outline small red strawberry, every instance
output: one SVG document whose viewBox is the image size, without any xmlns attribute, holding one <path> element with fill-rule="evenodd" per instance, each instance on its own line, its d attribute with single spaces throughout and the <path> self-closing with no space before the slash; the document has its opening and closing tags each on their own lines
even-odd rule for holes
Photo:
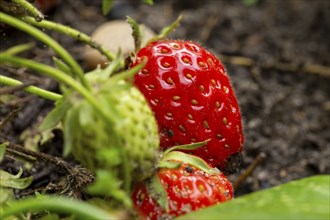
<svg viewBox="0 0 330 220">
<path fill-rule="evenodd" d="M 224 169 L 230 156 L 242 151 L 244 141 L 241 120 L 240 111 L 234 91 L 231 85 L 229 77 L 221 62 L 212 54 L 196 43 L 176 40 L 165 40 L 151 43 L 138 51 L 135 62 L 131 66 L 137 65 L 143 57 L 147 57 L 148 61 L 144 69 L 143 69 L 135 75 L 135 84 L 145 96 L 155 114 L 159 127 L 161 142 L 161 148 L 166 149 L 175 145 L 186 144 L 202 141 L 210 140 L 206 145 L 200 148 L 189 152 L 202 158 L 211 165 L 220 169 Z"/>
<path fill-rule="evenodd" d="M 132 195 L 134 205 L 139 214 L 144 218 L 149 220 L 164 219 L 169 219 L 169 218 L 185 214 L 203 207 L 206 207 L 230 200 L 233 196 L 233 188 L 231 183 L 227 179 L 223 173 L 215 174 L 210 174 L 186 164 L 182 164 L 181 167 L 175 169 L 163 168 L 159 170 L 157 174 L 160 180 L 161 184 L 164 188 L 166 192 L 168 203 L 168 211 L 165 211 L 157 201 L 151 194 L 151 192 L 147 190 L 147 186 L 143 184 L 137 185 Z M 153 194 L 157 195 L 157 192 Z"/>
</svg>

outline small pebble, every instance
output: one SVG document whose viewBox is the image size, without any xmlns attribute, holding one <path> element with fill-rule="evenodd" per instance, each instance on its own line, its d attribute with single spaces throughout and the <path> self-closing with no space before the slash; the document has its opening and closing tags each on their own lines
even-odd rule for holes
<svg viewBox="0 0 330 220">
<path fill-rule="evenodd" d="M 134 52 L 134 41 L 132 35 L 132 30 L 130 25 L 124 20 L 113 20 L 115 21 L 110 21 L 103 24 L 96 29 L 91 36 L 93 40 L 102 45 L 113 53 L 116 54 L 120 48 L 124 56 L 128 56 L 132 52 Z M 86 46 L 84 53 L 85 60 L 89 68 L 93 69 L 99 64 L 103 67 L 106 61 L 106 58 L 102 55 L 95 49 L 91 48 L 90 46 Z M 155 36 L 155 33 L 149 28 L 141 24 L 140 29 L 142 36 L 142 46 L 150 39 Z"/>
</svg>

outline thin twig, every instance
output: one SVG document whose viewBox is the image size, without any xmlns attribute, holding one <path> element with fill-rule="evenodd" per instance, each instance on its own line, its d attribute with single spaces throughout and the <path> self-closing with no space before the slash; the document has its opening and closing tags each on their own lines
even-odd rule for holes
<svg viewBox="0 0 330 220">
<path fill-rule="evenodd" d="M 17 115 L 17 114 L 21 109 L 22 108 L 17 108 L 15 109 L 10 112 L 9 113 L 1 122 L 0 120 L 0 131 L 2 130 L 9 121 L 11 121 L 12 118 Z"/>
<path fill-rule="evenodd" d="M 255 159 L 243 173 L 241 174 L 233 185 L 234 187 L 234 189 L 238 189 L 241 185 L 247 178 L 248 177 L 252 174 L 255 169 L 266 157 L 265 153 L 260 153 Z"/>
<path fill-rule="evenodd" d="M 277 62 L 273 62 L 271 63 L 267 63 L 263 64 L 262 63 L 260 67 L 264 69 L 274 69 L 279 71 L 288 72 L 301 72 L 311 74 L 315 74 L 328 78 L 330 78 L 330 67 L 317 64 L 301 64 L 287 63 Z M 249 68 L 258 65 L 252 58 L 240 56 L 233 56 L 221 54 L 220 54 L 216 56 L 218 56 L 222 62 L 240 66 L 249 67 Z"/>
<path fill-rule="evenodd" d="M 40 152 L 32 151 L 23 147 L 20 145 L 12 143 L 0 137 L 0 143 L 8 142 L 9 143 L 6 148 L 6 152 L 14 156 L 14 158 L 22 158 L 32 162 L 35 162 L 40 160 L 51 163 L 60 168 L 66 175 L 66 183 L 61 183 L 63 182 L 58 183 L 57 188 L 60 189 L 60 194 L 67 194 L 68 196 L 77 198 L 81 196 L 81 193 L 85 191 L 85 187 L 93 182 L 95 178 L 93 174 L 88 170 L 79 166 L 72 166 L 62 158 L 56 157 Z"/>
<path fill-rule="evenodd" d="M 33 151 L 27 149 L 20 145 L 12 143 L 2 138 L 0 138 L 0 142 L 2 143 L 7 142 L 9 143 L 6 149 L 6 151 L 7 151 L 12 154 L 21 156 L 23 154 L 30 157 L 34 157 L 38 160 L 40 160 L 54 164 L 60 168 L 67 174 L 72 174 L 75 167 L 72 166 L 67 162 L 61 158 L 52 156 L 41 152 Z"/>
</svg>

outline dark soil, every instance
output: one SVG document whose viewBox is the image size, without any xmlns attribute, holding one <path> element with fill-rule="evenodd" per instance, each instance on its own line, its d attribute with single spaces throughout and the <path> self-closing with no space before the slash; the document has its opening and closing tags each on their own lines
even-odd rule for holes
<svg viewBox="0 0 330 220">
<path fill-rule="evenodd" d="M 157 32 L 175 20 L 180 13 L 184 16 L 180 26 L 170 37 L 196 41 L 220 56 L 229 72 L 240 103 L 245 129 L 245 148 L 241 172 L 230 176 L 233 181 L 237 181 L 239 175 L 263 153 L 266 157 L 240 186 L 236 191 L 237 195 L 278 185 L 296 179 L 319 174 L 330 174 L 330 32 L 330 0 L 261 0 L 250 6 L 239 0 L 233 1 L 209 0 L 168 0 L 156 1 L 154 6 L 140 4 L 134 0 L 115 0 L 113 9 L 107 17 L 101 16 L 101 1 L 83 1 L 71 0 L 60 3 L 55 9 L 47 12 L 49 19 L 71 26 L 89 34 L 99 25 L 107 20 L 116 19 L 125 19 L 127 14 Z M 8 119 L 0 131 L 0 138 L 19 144 L 23 144 L 22 133 L 35 132 L 36 126 L 52 107 L 52 102 L 29 95 L 21 91 L 16 91 L 10 102 L 1 105 L 1 121 Z M 51 182 L 56 185 L 63 173 L 48 162 L 35 162 L 30 170 L 25 175 L 35 175 L 34 188 L 45 186 Z M 41 87 L 57 91 L 57 85 L 50 80 L 36 75 L 32 75 L 24 69 L 1 69 L 1 74 L 10 75 L 26 82 L 34 82 Z M 7 27 L 3 27 L 0 34 L 1 50 L 15 44 L 27 42 L 34 40 L 24 34 Z M 50 34 L 72 53 L 85 68 L 81 52 L 83 45 L 65 36 L 55 33 Z M 62 139 L 59 131 L 52 142 L 39 148 L 45 153 L 55 156 L 61 156 Z M 37 48 L 26 55 L 36 60 L 50 64 L 52 52 L 39 43 Z M 13 173 L 17 172 L 20 162 L 6 157 L 0 167 Z"/>
</svg>

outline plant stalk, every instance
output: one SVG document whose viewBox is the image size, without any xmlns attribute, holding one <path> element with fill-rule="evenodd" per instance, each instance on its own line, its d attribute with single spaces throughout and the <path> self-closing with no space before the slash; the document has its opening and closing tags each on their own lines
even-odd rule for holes
<svg viewBox="0 0 330 220">
<path fill-rule="evenodd" d="M 53 67 L 33 61 L 28 59 L 22 58 L 15 56 L 11 56 L 4 53 L 0 53 L 0 64 L 5 63 L 10 63 L 18 66 L 25 67 L 29 68 L 47 76 L 51 77 L 59 82 L 67 85 L 82 95 L 110 124 L 117 119 L 113 116 L 105 109 L 101 106 L 90 91 L 88 90 L 74 79 L 63 72 Z"/>
<path fill-rule="evenodd" d="M 14 17 L 9 15 L 2 12 L 0 12 L 0 18 L 1 22 L 3 22 L 7 24 L 23 31 L 29 34 L 37 39 L 41 41 L 50 47 L 66 62 L 67 62 L 82 84 L 89 90 L 91 89 L 91 86 L 85 78 L 84 75 L 83 71 L 79 65 L 68 52 L 68 51 L 63 48 L 60 44 L 46 34 L 34 27 Z"/>
<path fill-rule="evenodd" d="M 28 92 L 49 100 L 56 101 L 62 98 L 62 95 L 52 92 L 45 90 L 35 86 L 29 86 L 25 88 L 24 87 L 24 91 Z M 6 76 L 0 75 L 0 84 L 2 84 L 10 86 L 18 86 L 23 84 L 21 81 L 17 80 L 11 78 Z"/>
<path fill-rule="evenodd" d="M 110 61 L 114 60 L 116 56 L 108 50 L 101 45 L 96 42 L 89 36 L 71 27 L 65 25 L 50 21 L 46 20 L 43 20 L 39 22 L 35 21 L 36 20 L 31 17 L 22 17 L 21 20 L 25 21 L 25 22 L 38 27 L 50 30 L 54 30 L 55 31 L 69 36 L 77 40 L 87 44 L 96 49 L 101 53 Z"/>
<path fill-rule="evenodd" d="M 35 7 L 29 2 L 25 0 L 10 0 L 14 3 L 15 3 L 28 11 L 28 13 L 34 17 L 35 21 L 39 22 L 44 19 L 44 15 Z"/>
<path fill-rule="evenodd" d="M 26 212 L 44 212 L 45 210 L 54 211 L 61 213 L 72 214 L 76 215 L 80 219 L 89 219 L 93 220 L 102 219 L 111 219 L 115 220 L 119 218 L 112 215 L 97 207 L 81 201 L 67 198 L 63 197 L 50 196 L 46 196 L 42 198 L 36 198 L 34 197 L 30 198 L 26 198 L 16 202 L 11 203 L 10 206 L 1 211 L 0 214 L 1 219 Z"/>
</svg>

